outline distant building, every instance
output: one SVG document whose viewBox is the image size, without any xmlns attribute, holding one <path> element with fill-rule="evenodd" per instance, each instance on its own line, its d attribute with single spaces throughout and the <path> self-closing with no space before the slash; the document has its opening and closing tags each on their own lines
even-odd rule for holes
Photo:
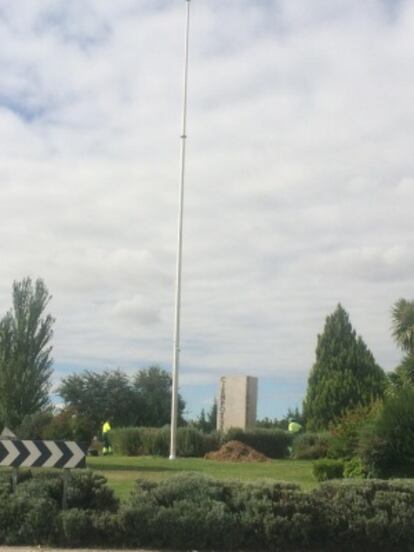
<svg viewBox="0 0 414 552">
<path fill-rule="evenodd" d="M 225 431 L 232 427 L 247 429 L 255 427 L 257 412 L 257 397 L 258 381 L 256 377 L 246 376 L 225 376 L 220 378 L 220 385 L 218 401 L 217 420 L 217 429 L 220 431 Z"/>
</svg>

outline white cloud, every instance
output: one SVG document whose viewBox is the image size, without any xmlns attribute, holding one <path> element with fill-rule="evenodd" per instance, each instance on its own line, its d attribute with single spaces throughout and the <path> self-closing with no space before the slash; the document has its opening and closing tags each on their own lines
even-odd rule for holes
<svg viewBox="0 0 414 552">
<path fill-rule="evenodd" d="M 412 152 L 414 73 L 414 4 L 371 1 L 316 0 L 311 6 L 300 0 L 268 0 L 258 3 L 214 0 L 192 5 L 188 162 L 185 220 L 182 329 L 183 381 L 189 384 L 214 382 L 222 373 L 244 371 L 261 376 L 304 378 L 313 361 L 315 342 L 327 314 L 341 301 L 381 364 L 390 369 L 400 357 L 390 337 L 390 305 L 401 296 L 412 297 L 414 168 Z M 3 240 L 0 273 L 0 311 L 9 307 L 11 281 L 27 274 L 44 277 L 54 296 L 51 307 L 56 317 L 55 356 L 57 363 L 91 366 L 135 366 L 147 361 L 170 364 L 175 256 L 184 15 L 185 2 L 122 1 L 26 2 L 3 1 L 0 8 L 1 74 L 0 81 L 0 230 Z"/>
</svg>

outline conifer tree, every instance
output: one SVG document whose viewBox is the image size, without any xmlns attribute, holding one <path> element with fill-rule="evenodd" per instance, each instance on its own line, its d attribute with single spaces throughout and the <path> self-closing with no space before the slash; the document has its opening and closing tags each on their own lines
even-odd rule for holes
<svg viewBox="0 0 414 552">
<path fill-rule="evenodd" d="M 0 418 L 2 422 L 12 428 L 16 428 L 21 422 L 24 416 L 33 414 L 48 405 L 50 382 L 52 371 L 51 347 L 50 343 L 53 333 L 52 327 L 54 322 L 53 317 L 45 312 L 51 297 L 43 281 L 39 278 L 33 283 L 30 278 L 26 278 L 19 282 L 13 282 L 13 307 L 3 318 L 0 322 Z"/>
<path fill-rule="evenodd" d="M 382 369 L 377 365 L 373 356 L 361 337 L 357 335 L 350 322 L 348 314 L 339 303 L 333 314 L 327 317 L 323 333 L 318 338 L 316 353 L 316 361 L 309 376 L 307 394 L 304 402 L 304 412 L 307 422 L 307 427 L 312 430 L 318 430 L 326 427 L 348 409 L 361 405 L 365 405 L 383 396 L 385 381 L 385 375 Z"/>
</svg>

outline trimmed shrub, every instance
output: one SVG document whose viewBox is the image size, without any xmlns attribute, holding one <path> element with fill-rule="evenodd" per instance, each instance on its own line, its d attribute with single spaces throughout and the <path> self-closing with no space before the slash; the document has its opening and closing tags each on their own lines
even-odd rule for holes
<svg viewBox="0 0 414 552">
<path fill-rule="evenodd" d="M 118 429 L 113 429 L 110 433 L 110 440 L 114 451 L 118 454 L 129 456 L 138 456 L 141 452 L 143 450 L 141 437 L 142 433 L 139 428 L 120 428 Z"/>
<path fill-rule="evenodd" d="M 16 493 L 0 499 L 0 543 L 8 545 L 39 544 L 48 544 L 56 541 L 57 529 L 57 512 L 56 503 L 51 499 L 29 497 L 23 494 Z"/>
<path fill-rule="evenodd" d="M 412 551 L 414 539 L 414 490 L 413 486 L 396 482 L 390 483 L 383 481 L 370 480 L 357 483 L 348 481 L 322 484 L 320 488 L 312 493 L 320 503 L 320 508 L 323 513 L 322 526 L 324 535 L 330 543 L 332 548 L 336 545 L 341 546 L 343 550 L 374 551 Z"/>
<path fill-rule="evenodd" d="M 258 429 L 247 431 L 237 428 L 232 428 L 228 430 L 223 439 L 224 443 L 233 440 L 239 441 L 252 447 L 259 452 L 271 458 L 285 458 L 289 456 L 289 447 L 291 446 L 293 438 L 289 432 L 276 429 Z"/>
<path fill-rule="evenodd" d="M 169 427 L 159 428 L 152 428 L 141 427 L 137 428 L 123 428 L 112 430 L 110 437 L 114 450 L 117 454 L 121 454 L 131 456 L 145 455 L 152 456 L 168 456 L 170 445 L 170 432 Z M 206 434 L 192 427 L 183 427 L 178 429 L 177 434 L 177 451 L 179 456 L 184 457 L 201 457 L 208 452 L 218 449 L 219 443 L 219 439 L 217 434 Z"/>
<path fill-rule="evenodd" d="M 300 546 L 315 541 L 320 513 L 311 494 L 303 493 L 297 485 L 269 482 L 245 484 L 235 481 L 220 481 L 196 474 L 182 475 L 158 483 L 145 481 L 139 482 L 128 506 L 121 510 L 122 525 L 127 532 L 129 546 L 139 547 L 146 546 L 165 547 L 181 549 L 214 549 L 227 550 L 275 548 L 283 550 L 291 546 Z"/>
<path fill-rule="evenodd" d="M 42 545 L 76 547 L 137 548 L 144 547 L 183 550 L 265 550 L 292 551 L 331 550 L 361 552 L 375 552 L 414 551 L 414 485 L 387 481 L 361 481 L 327 482 L 312 492 L 304 493 L 297 485 L 262 481 L 255 483 L 242 483 L 238 481 L 221 481 L 197 474 L 182 475 L 158 482 L 144 480 L 138 481 L 129 501 L 116 512 L 104 511 L 89 497 L 78 501 L 77 506 L 61 512 L 59 502 L 47 495 L 55 496 L 59 477 L 51 474 L 50 481 L 45 477 L 34 478 L 19 484 L 16 492 L 0 496 L 0 544 L 19 545 Z M 100 488 L 100 483 L 91 475 L 87 487 Z M 77 487 L 83 487 L 76 478 Z"/>
<path fill-rule="evenodd" d="M 296 459 L 310 460 L 314 460 L 326 457 L 330 446 L 331 434 L 327 432 L 321 433 L 314 433 L 308 432 L 300 434 L 294 438 L 292 446 L 292 457 Z"/>
<path fill-rule="evenodd" d="M 314 462 L 312 468 L 313 474 L 317 481 L 326 481 L 332 479 L 339 479 L 343 478 L 344 470 L 344 462 L 340 460 L 325 459 L 321 459 Z"/>
</svg>

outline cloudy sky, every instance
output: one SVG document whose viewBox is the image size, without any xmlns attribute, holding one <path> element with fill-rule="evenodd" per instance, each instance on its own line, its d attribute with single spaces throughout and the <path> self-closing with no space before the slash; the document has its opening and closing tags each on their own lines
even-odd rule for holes
<svg viewBox="0 0 414 552">
<path fill-rule="evenodd" d="M 191 417 L 211 403 L 221 374 L 244 374 L 259 376 L 259 416 L 278 416 L 302 401 L 318 335 L 326 317 L 341 301 L 378 361 L 388 371 L 401 357 L 390 336 L 390 307 L 400 297 L 413 298 L 414 231 L 414 2 L 407 0 L 194 0 L 192 4 L 187 181 L 185 209 L 181 389 Z M 76 370 L 120 367 L 129 372 L 155 363 L 169 369 L 171 365 L 185 0 L 1 0 L 0 7 L 0 226 L 1 237 L 0 312 L 9 309 L 11 283 L 27 275 L 44 278 L 54 298 L 49 308 L 56 318 L 54 343 L 55 381 Z"/>
</svg>

